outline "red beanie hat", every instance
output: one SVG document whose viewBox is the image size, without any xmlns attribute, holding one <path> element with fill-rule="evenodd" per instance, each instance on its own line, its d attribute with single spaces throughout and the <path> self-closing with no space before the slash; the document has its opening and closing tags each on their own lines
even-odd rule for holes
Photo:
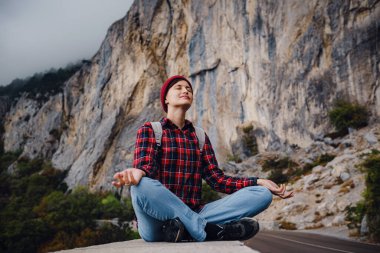
<svg viewBox="0 0 380 253">
<path fill-rule="evenodd" d="M 190 86 L 192 90 L 192 86 L 190 82 L 183 76 L 179 75 L 175 75 L 167 79 L 164 83 L 161 89 L 161 94 L 160 99 L 161 97 L 161 103 L 164 110 L 167 114 L 168 107 L 167 109 L 167 104 L 165 104 L 165 101 L 166 95 L 169 89 L 176 83 L 182 80 L 186 81 Z"/>
</svg>

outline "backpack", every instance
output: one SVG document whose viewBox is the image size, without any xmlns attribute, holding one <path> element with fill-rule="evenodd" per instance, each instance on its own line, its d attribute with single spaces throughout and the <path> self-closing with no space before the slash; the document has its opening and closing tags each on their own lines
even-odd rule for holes
<svg viewBox="0 0 380 253">
<path fill-rule="evenodd" d="M 162 126 L 160 122 L 150 122 L 153 128 L 155 136 L 156 143 L 159 148 L 161 146 L 162 132 Z M 195 130 L 199 145 L 200 152 L 202 153 L 203 148 L 205 143 L 205 132 L 202 128 L 194 126 Z"/>
</svg>

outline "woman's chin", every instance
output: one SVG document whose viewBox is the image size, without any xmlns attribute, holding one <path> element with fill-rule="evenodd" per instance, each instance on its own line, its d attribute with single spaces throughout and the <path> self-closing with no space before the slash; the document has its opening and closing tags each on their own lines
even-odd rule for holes
<svg viewBox="0 0 380 253">
<path fill-rule="evenodd" d="M 181 105 L 182 109 L 186 111 L 191 107 L 191 103 L 187 103 L 189 104 L 183 104 Z"/>
</svg>

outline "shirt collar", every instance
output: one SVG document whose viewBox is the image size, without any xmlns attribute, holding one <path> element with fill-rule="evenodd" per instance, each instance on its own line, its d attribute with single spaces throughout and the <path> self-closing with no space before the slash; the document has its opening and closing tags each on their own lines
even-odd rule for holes
<svg viewBox="0 0 380 253">
<path fill-rule="evenodd" d="M 171 121 L 171 120 L 166 117 L 163 117 L 160 121 L 163 127 L 165 127 L 171 129 L 178 129 L 180 128 Z M 186 119 L 185 120 L 185 124 L 182 130 L 184 130 L 188 129 L 193 128 L 193 126 L 192 122 Z"/>
</svg>

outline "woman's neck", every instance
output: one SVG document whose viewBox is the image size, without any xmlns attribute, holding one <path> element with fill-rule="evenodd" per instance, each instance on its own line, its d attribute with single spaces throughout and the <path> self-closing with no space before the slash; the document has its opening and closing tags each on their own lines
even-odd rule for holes
<svg viewBox="0 0 380 253">
<path fill-rule="evenodd" d="M 186 111 L 180 110 L 176 110 L 174 111 L 168 111 L 167 116 L 167 118 L 171 121 L 180 129 L 184 128 L 185 122 Z"/>
</svg>

